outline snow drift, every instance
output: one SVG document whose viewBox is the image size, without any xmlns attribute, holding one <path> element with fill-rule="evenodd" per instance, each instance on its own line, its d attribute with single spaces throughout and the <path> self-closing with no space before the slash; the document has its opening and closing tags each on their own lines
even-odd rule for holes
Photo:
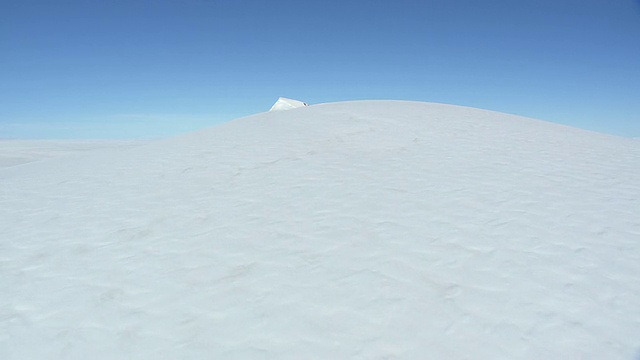
<svg viewBox="0 0 640 360">
<path fill-rule="evenodd" d="M 633 359 L 640 348 L 640 142 L 489 111 L 437 104 L 389 101 L 366 101 L 319 105 L 282 112 L 260 114 L 173 139 L 129 149 L 111 149 L 74 158 L 60 158 L 0 169 L 0 290 L 0 358 L 96 359 L 261 358 L 540 359 L 550 358 Z"/>
</svg>

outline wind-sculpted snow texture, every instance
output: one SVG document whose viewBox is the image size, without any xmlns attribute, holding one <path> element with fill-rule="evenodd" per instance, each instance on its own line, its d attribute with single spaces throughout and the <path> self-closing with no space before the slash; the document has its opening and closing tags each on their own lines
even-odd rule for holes
<svg viewBox="0 0 640 360">
<path fill-rule="evenodd" d="M 439 104 L 389 101 L 363 101 L 320 105 L 252 116 L 177 138 L 128 149 L 118 149 L 0 169 L 0 358 L 6 359 L 635 359 L 640 349 L 640 142 L 500 113 Z"/>
</svg>

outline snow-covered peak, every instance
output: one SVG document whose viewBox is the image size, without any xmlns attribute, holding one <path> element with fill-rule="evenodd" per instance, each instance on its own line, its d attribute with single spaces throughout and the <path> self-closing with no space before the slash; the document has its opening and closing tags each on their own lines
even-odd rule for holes
<svg viewBox="0 0 640 360">
<path fill-rule="evenodd" d="M 271 108 L 270 111 L 278 111 L 289 110 L 302 107 L 309 106 L 306 103 L 301 101 L 287 98 L 283 97 L 280 97 L 274 104 Z"/>
</svg>

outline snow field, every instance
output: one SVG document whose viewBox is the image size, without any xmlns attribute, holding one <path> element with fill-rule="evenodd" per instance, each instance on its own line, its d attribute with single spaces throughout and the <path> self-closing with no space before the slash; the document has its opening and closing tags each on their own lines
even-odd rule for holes
<svg viewBox="0 0 640 360">
<path fill-rule="evenodd" d="M 635 141 L 489 111 L 438 104 L 389 101 L 367 101 L 319 105 L 283 112 L 260 114 L 187 135 L 134 148 L 107 150 L 72 158 L 59 158 L 0 170 L 0 270 L 0 358 L 115 358 L 170 359 L 181 358 L 296 359 L 357 358 L 538 359 L 542 358 L 633 359 L 640 348 L 640 216 L 640 145 Z"/>
</svg>

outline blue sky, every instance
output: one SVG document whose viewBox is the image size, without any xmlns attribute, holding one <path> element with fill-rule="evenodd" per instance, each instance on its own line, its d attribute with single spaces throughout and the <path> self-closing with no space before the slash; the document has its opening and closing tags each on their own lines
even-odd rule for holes
<svg viewBox="0 0 640 360">
<path fill-rule="evenodd" d="M 527 116 L 618 135 L 640 137 L 640 0 L 508 0 L 370 1 L 163 0 L 0 0 L 0 138 L 87 138 L 166 137 L 267 110 L 280 95 L 314 103 L 360 99 L 398 99 L 439 102 L 483 108 Z"/>
</svg>

